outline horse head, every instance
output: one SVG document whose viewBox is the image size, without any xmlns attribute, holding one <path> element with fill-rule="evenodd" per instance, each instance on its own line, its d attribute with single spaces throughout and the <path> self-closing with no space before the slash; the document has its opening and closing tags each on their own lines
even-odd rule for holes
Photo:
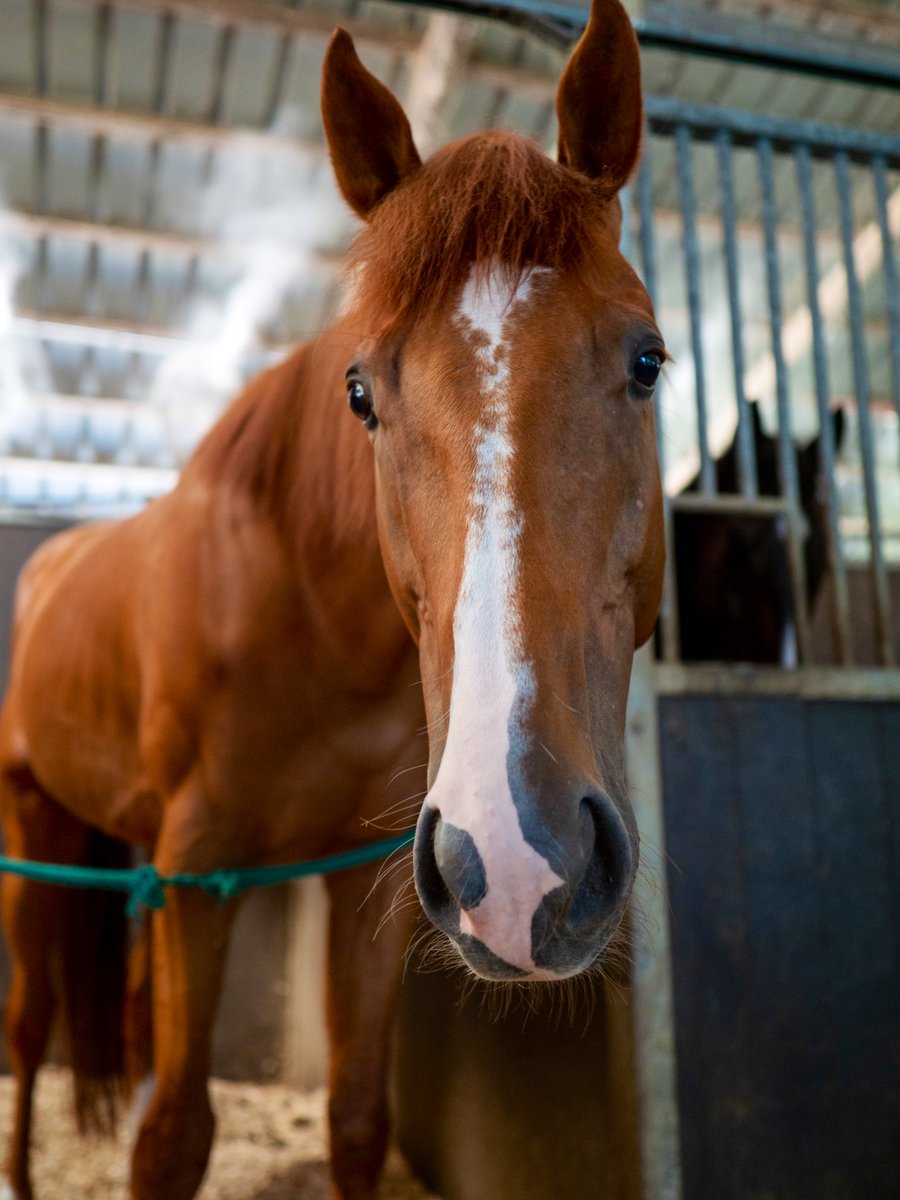
<svg viewBox="0 0 900 1200">
<path fill-rule="evenodd" d="M 666 354 L 647 293 L 618 250 L 620 190 L 638 158 L 642 124 L 638 50 L 631 24 L 617 0 L 595 0 L 590 21 L 560 83 L 558 162 L 515 134 L 490 132 L 453 143 L 422 164 L 404 113 L 392 94 L 362 67 L 346 32 L 333 35 L 322 80 L 324 124 L 339 188 L 366 224 L 353 247 L 341 334 L 347 341 L 347 399 L 373 444 L 379 541 L 392 591 L 419 649 L 429 734 L 429 790 L 418 822 L 414 853 L 416 885 L 425 911 L 476 973 L 490 979 L 555 979 L 582 971 L 597 960 L 625 912 L 637 866 L 638 838 L 623 779 L 624 719 L 633 651 L 652 633 L 659 601 L 665 547 L 651 394 Z"/>
<path fill-rule="evenodd" d="M 784 517 L 774 518 L 769 514 L 675 512 L 674 539 L 682 659 L 689 661 L 714 661 L 796 665 L 794 631 L 796 598 L 791 585 Z M 811 617 L 828 571 L 827 512 L 823 499 L 821 433 L 805 446 L 795 448 L 798 495 L 803 517 L 803 545 L 807 611 Z M 756 401 L 749 404 L 759 495 L 773 498 L 782 494 L 779 440 L 764 430 Z M 738 495 L 740 490 L 737 434 L 729 447 L 716 461 L 716 490 L 721 495 Z M 831 414 L 831 439 L 835 454 L 841 450 L 845 423 L 843 410 L 837 407 Z M 684 489 L 689 493 L 700 489 L 699 473 Z"/>
</svg>

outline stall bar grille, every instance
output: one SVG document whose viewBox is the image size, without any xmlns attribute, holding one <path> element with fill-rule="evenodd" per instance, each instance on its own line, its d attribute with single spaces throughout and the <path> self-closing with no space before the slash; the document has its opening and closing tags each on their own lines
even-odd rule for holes
<svg viewBox="0 0 900 1200">
<path fill-rule="evenodd" d="M 810 624 L 805 604 L 796 601 L 805 595 L 804 522 L 793 442 L 789 372 L 782 348 L 785 320 L 775 172 L 792 162 L 792 186 L 801 229 L 815 400 L 821 432 L 820 447 L 827 551 L 830 576 L 833 658 L 843 666 L 853 665 L 850 605 L 835 472 L 836 455 L 829 413 L 832 396 L 820 286 L 817 199 L 813 181 L 813 164 L 831 164 L 846 285 L 846 306 L 863 486 L 877 662 L 888 668 L 896 663 L 871 411 L 872 392 L 864 326 L 863 296 L 854 245 L 854 185 L 850 170 L 861 168 L 873 195 L 884 286 L 884 312 L 890 349 L 890 394 L 894 412 L 900 417 L 900 303 L 894 241 L 898 192 L 890 189 L 888 173 L 900 167 L 900 138 L 806 121 L 798 122 L 712 107 L 688 105 L 666 98 L 648 99 L 648 141 L 636 188 L 639 255 L 644 278 L 655 300 L 659 293 L 653 157 L 661 142 L 674 150 L 694 379 L 699 473 L 694 493 L 666 497 L 666 519 L 671 541 L 674 512 L 687 510 L 779 516 L 784 520 L 799 664 L 812 662 Z M 695 147 L 710 145 L 715 154 L 737 420 L 735 439 L 739 495 L 717 495 L 714 455 L 709 443 L 709 384 L 704 366 L 702 274 L 697 232 L 698 214 L 695 177 Z M 738 244 L 739 236 L 734 161 L 737 150 L 749 151 L 755 159 L 765 263 L 765 289 L 774 373 L 780 497 L 760 496 L 748 395 Z M 674 564 L 670 555 L 661 620 L 663 658 L 670 663 L 679 659 L 679 621 Z M 666 471 L 666 405 L 664 388 L 657 400 L 660 460 Z"/>
</svg>

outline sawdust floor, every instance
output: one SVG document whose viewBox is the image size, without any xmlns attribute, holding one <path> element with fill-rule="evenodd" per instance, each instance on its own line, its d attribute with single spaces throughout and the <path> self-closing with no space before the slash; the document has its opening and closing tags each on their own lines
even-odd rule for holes
<svg viewBox="0 0 900 1200">
<path fill-rule="evenodd" d="M 197 1200 L 328 1200 L 328 1185 L 324 1090 L 306 1093 L 275 1084 L 253 1085 L 213 1080 L 212 1089 L 218 1124 L 210 1168 Z M 33 1176 L 38 1200 L 61 1200 L 80 1195 L 95 1200 L 123 1200 L 127 1195 L 127 1133 L 123 1130 L 115 1141 L 79 1138 L 75 1130 L 70 1101 L 70 1077 L 65 1070 L 45 1066 L 39 1077 L 34 1133 Z M 415 1181 L 398 1152 L 393 1151 L 382 1188 L 382 1200 L 437 1200 Z M 4 1151 L 11 1124 L 12 1080 L 0 1076 L 0 1134 Z"/>
</svg>

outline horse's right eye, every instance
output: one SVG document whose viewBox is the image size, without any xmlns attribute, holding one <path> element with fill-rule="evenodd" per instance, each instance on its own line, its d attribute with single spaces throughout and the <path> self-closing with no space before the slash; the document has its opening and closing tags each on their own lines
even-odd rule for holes
<svg viewBox="0 0 900 1200">
<path fill-rule="evenodd" d="M 365 384 L 357 379 L 350 379 L 347 384 L 348 401 L 352 411 L 365 425 L 370 430 L 374 428 L 377 423 L 370 393 Z"/>
</svg>

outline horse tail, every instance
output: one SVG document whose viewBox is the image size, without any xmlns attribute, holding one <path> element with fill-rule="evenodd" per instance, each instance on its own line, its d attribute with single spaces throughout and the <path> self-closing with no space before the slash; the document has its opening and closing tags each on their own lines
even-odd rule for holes
<svg viewBox="0 0 900 1200">
<path fill-rule="evenodd" d="M 123 1089 L 125 1060 L 123 1022 L 126 989 L 128 922 L 121 893 L 91 889 L 73 889 L 67 898 L 63 927 L 61 966 L 62 1018 L 74 1077 L 75 1109 L 79 1132 L 109 1135 L 115 1131 Z M 86 860 L 90 866 L 105 868 L 123 868 L 129 865 L 129 847 L 124 843 L 94 829 L 90 830 Z"/>
</svg>

